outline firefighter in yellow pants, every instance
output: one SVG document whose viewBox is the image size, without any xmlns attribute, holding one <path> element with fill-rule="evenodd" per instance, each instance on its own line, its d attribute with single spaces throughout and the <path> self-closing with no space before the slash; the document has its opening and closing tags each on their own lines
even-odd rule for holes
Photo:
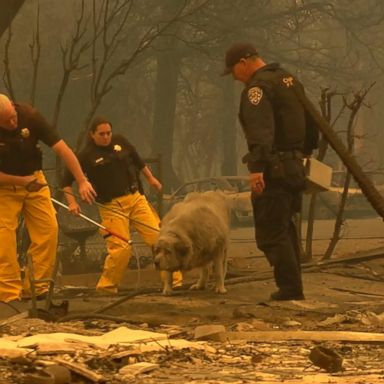
<svg viewBox="0 0 384 384">
<path fill-rule="evenodd" d="M 147 245 L 152 246 L 156 241 L 159 230 L 159 219 L 140 190 L 139 172 L 145 177 L 149 185 L 159 192 L 162 188 L 161 184 L 153 175 L 141 158 L 132 144 L 122 135 L 112 135 L 112 124 L 106 119 L 99 117 L 93 121 L 90 129 L 88 142 L 78 155 L 79 162 L 96 191 L 97 195 L 96 199 L 99 203 L 99 210 L 104 226 L 112 231 L 129 239 L 130 235 L 130 225 L 132 225 L 142 237 Z M 131 256 L 131 246 L 116 237 L 110 236 L 107 240 L 108 254 L 105 261 L 103 271 L 96 287 L 98 291 L 107 292 L 112 294 L 117 293 L 118 289 Z M 75 214 L 80 213 L 80 208 L 73 194 L 72 187 L 73 179 L 69 172 L 65 172 L 62 184 L 70 211 Z M 174 277 L 174 286 L 181 286 L 181 273 L 176 273 Z"/>
<path fill-rule="evenodd" d="M 31 242 L 28 252 L 34 262 L 34 275 L 35 279 L 49 278 L 51 275 L 56 253 L 58 229 L 54 208 L 50 199 L 50 193 L 48 187 L 43 187 L 40 191 L 30 192 L 25 188 L 20 186 L 0 186 L 0 245 L 0 267 L 1 272 L 0 287 L 0 300 L 6 302 L 19 299 L 21 294 L 22 286 L 20 268 L 16 253 L 16 232 L 19 221 L 19 214 L 23 214 L 24 220 Z M 46 283 L 36 283 L 36 294 L 39 295 L 46 290 Z M 39 182 L 46 183 L 42 172 L 37 171 L 33 174 Z M 24 278 L 24 293 L 29 294 L 29 279 Z"/>
<path fill-rule="evenodd" d="M 56 154 L 61 157 L 76 179 L 81 197 L 91 203 L 95 192 L 85 176 L 75 155 L 60 137 L 55 129 L 51 127 L 40 113 L 28 105 L 12 103 L 6 95 L 0 94 L 0 301 L 7 302 L 20 299 L 22 292 L 22 284 L 17 256 L 16 233 L 20 215 L 23 215 L 26 227 L 31 241 L 28 251 L 34 265 L 34 279 L 50 278 L 55 258 L 57 243 L 57 225 L 55 212 L 50 199 L 50 193 L 44 176 L 41 170 L 42 166 L 42 152 L 37 144 L 41 141 L 50 147 Z M 48 283 L 36 283 L 36 292 L 39 296 L 48 290 Z M 26 283 L 24 287 L 27 295 L 30 287 Z"/>
<path fill-rule="evenodd" d="M 146 244 L 151 247 L 154 245 L 158 236 L 159 224 L 159 218 L 151 208 L 145 197 L 137 191 L 132 194 L 128 194 L 114 199 L 110 202 L 99 208 L 100 215 L 102 219 L 102 224 L 112 231 L 128 239 L 130 238 L 130 223 L 141 236 Z M 113 293 L 117 293 L 118 284 L 122 279 L 130 259 L 132 253 L 131 246 L 126 244 L 123 240 L 113 236 L 108 236 L 107 241 L 108 256 L 106 258 L 102 274 L 97 284 L 96 289 L 100 291 L 105 291 Z M 182 282 L 181 272 L 174 272 L 174 286 L 180 286 Z M 120 216 L 117 212 L 121 212 Z M 128 221 L 126 217 L 130 217 Z"/>
</svg>

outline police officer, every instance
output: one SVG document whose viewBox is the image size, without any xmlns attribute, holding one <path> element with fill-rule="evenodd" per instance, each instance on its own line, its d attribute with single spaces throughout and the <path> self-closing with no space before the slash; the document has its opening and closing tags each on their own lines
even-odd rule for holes
<svg viewBox="0 0 384 384">
<path fill-rule="evenodd" d="M 127 239 L 131 238 L 129 226 L 131 223 L 143 238 L 147 245 L 152 246 L 156 241 L 159 230 L 159 219 L 157 215 L 151 208 L 145 197 L 140 191 L 140 184 L 138 173 L 142 173 L 151 187 L 158 191 L 162 189 L 161 183 L 157 180 L 138 154 L 134 146 L 127 141 L 122 135 L 112 135 L 112 124 L 104 118 L 98 116 L 93 122 L 90 129 L 88 142 L 84 149 L 78 154 L 79 161 L 97 193 L 96 200 L 101 203 L 98 207 L 104 226 Z M 101 293 L 116 294 L 131 255 L 131 248 L 123 240 L 110 235 L 107 239 L 108 255 L 105 262 L 102 274 L 95 289 Z M 73 179 L 67 170 L 64 175 L 62 184 L 70 210 L 74 214 L 80 213 L 80 208 L 75 199 L 71 186 Z M 181 274 L 174 281 L 175 285 L 181 284 Z"/>
<path fill-rule="evenodd" d="M 231 73 L 234 79 L 242 82 L 245 86 L 241 96 L 239 117 L 247 143 L 249 152 L 243 159 L 247 164 L 250 176 L 257 247 L 264 252 L 269 262 L 274 267 L 274 277 L 278 290 L 270 295 L 272 300 L 300 300 L 304 299 L 299 256 L 299 243 L 293 219 L 294 214 L 300 211 L 302 192 L 305 186 L 305 175 L 302 161 L 306 134 L 306 114 L 297 94 L 303 91 L 303 87 L 293 75 L 281 68 L 278 63 L 265 64 L 253 45 L 248 43 L 236 43 L 227 50 L 225 57 L 225 70 L 223 75 Z"/>
<path fill-rule="evenodd" d="M 7 302 L 20 299 L 22 291 L 22 284 L 16 252 L 16 231 L 18 224 L 19 214 L 23 215 L 26 227 L 31 241 L 28 251 L 33 260 L 35 279 L 46 279 L 51 277 L 57 246 L 57 222 L 54 208 L 50 199 L 50 192 L 42 170 L 42 153 L 38 145 L 39 140 L 52 148 L 57 155 L 61 157 L 77 181 L 82 198 L 90 203 L 93 201 L 95 192 L 83 173 L 75 155 L 39 112 L 28 105 L 12 103 L 6 95 L 0 94 L 0 269 L 0 301 Z M 36 292 L 38 296 L 43 296 L 48 289 L 47 283 L 36 283 Z M 27 277 L 24 281 L 24 292 L 26 296 L 30 295 Z"/>
</svg>

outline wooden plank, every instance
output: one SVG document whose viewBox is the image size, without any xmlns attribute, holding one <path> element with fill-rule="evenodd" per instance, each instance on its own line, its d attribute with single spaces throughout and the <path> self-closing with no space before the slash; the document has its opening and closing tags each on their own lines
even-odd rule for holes
<svg viewBox="0 0 384 384">
<path fill-rule="evenodd" d="M 370 250 L 366 251 L 358 252 L 342 257 L 338 257 L 333 259 L 323 260 L 317 262 L 313 262 L 303 265 L 306 269 L 319 267 L 336 264 L 345 263 L 357 263 L 365 261 L 372 260 L 380 258 L 384 258 L 384 248 L 377 248 L 379 249 Z"/>
<path fill-rule="evenodd" d="M 7 318 L 7 319 L 0 321 L 0 327 L 6 325 L 7 325 L 20 320 L 23 319 L 28 318 L 29 314 L 29 312 L 28 311 L 24 311 L 24 312 L 17 314 L 13 316 Z"/>
<path fill-rule="evenodd" d="M 357 290 L 349 289 L 334 287 L 329 287 L 330 289 L 342 292 L 350 293 L 355 294 L 361 295 L 365 295 L 377 297 L 384 297 L 384 294 L 375 293 L 371 293 L 371 292 Z"/>
<path fill-rule="evenodd" d="M 378 333 L 355 332 L 343 331 L 257 331 L 255 332 L 223 332 L 218 335 L 218 339 L 222 341 L 241 340 L 245 340 L 255 342 L 287 341 L 291 340 L 314 341 L 338 341 L 362 343 L 371 343 L 384 344 L 384 333 Z"/>
</svg>

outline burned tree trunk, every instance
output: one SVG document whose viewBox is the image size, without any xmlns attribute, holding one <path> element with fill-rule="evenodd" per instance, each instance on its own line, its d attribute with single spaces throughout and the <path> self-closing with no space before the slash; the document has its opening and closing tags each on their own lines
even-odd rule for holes
<svg viewBox="0 0 384 384">
<path fill-rule="evenodd" d="M 1 0 L 0 3 L 0 38 L 6 29 L 7 29 L 23 4 L 25 0 Z"/>
<path fill-rule="evenodd" d="M 178 185 L 179 181 L 172 165 L 174 124 L 175 120 L 177 87 L 181 58 L 177 52 L 175 37 L 162 37 L 160 43 L 163 43 L 157 54 L 157 68 L 156 91 L 153 130 L 153 152 L 161 154 L 163 161 L 164 173 L 163 186 L 166 191 L 170 191 L 174 187 Z"/>
<path fill-rule="evenodd" d="M 308 111 L 316 123 L 322 133 L 329 144 L 335 151 L 340 158 L 347 169 L 351 174 L 372 206 L 379 215 L 384 219 L 384 199 L 378 191 L 370 178 L 365 173 L 357 162 L 355 158 L 348 150 L 344 144 L 334 131 L 330 125 L 321 115 L 313 104 L 307 98 L 300 98 Z"/>
<path fill-rule="evenodd" d="M 236 141 L 236 121 L 235 96 L 234 84 L 231 78 L 229 78 L 224 81 L 225 92 L 223 92 L 224 97 L 222 101 L 223 105 L 222 122 L 223 151 L 223 155 L 221 167 L 221 175 L 237 175 L 237 164 Z"/>
<path fill-rule="evenodd" d="M 313 193 L 310 197 L 308 212 L 307 225 L 306 237 L 305 256 L 305 261 L 308 261 L 312 259 L 312 245 L 314 229 L 315 213 L 316 206 L 317 202 L 317 193 Z M 330 92 L 329 89 L 323 89 L 321 93 L 321 98 L 320 103 L 321 113 L 324 119 L 330 124 L 332 113 L 332 98 L 337 94 L 334 92 Z M 328 147 L 328 143 L 325 139 L 322 133 L 319 143 L 319 152 L 318 150 L 317 160 L 322 161 L 324 160 Z M 336 122 L 337 118 L 336 119 L 332 125 Z"/>
<path fill-rule="evenodd" d="M 327 260 L 331 257 L 335 248 L 337 244 L 340 239 L 340 234 L 344 221 L 344 212 L 348 197 L 348 192 L 350 184 L 352 177 L 350 172 L 348 170 L 344 183 L 343 190 L 339 204 L 338 210 L 334 227 L 334 232 L 327 249 L 322 260 Z M 347 129 L 347 149 L 349 154 L 352 155 L 354 151 L 354 145 L 355 141 L 354 128 L 355 119 L 359 110 L 363 103 L 365 97 L 368 91 L 367 89 L 365 92 L 359 92 L 354 95 L 354 99 L 349 105 L 344 97 L 344 105 L 349 108 L 351 112 L 349 118 Z"/>
</svg>

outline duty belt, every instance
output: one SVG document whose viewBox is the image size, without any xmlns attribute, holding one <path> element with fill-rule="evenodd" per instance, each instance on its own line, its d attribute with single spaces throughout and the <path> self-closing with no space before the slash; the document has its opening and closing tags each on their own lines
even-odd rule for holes
<svg viewBox="0 0 384 384">
<path fill-rule="evenodd" d="M 282 151 L 278 151 L 276 152 L 280 160 L 295 159 L 303 159 L 303 155 L 302 151 L 294 149 L 292 150 Z"/>
<path fill-rule="evenodd" d="M 138 190 L 138 189 L 137 185 L 134 184 L 128 187 L 122 192 L 107 196 L 99 196 L 95 199 L 99 202 L 102 203 L 107 203 L 111 201 L 113 199 L 124 196 L 128 194 L 133 194 L 137 192 Z"/>
</svg>

